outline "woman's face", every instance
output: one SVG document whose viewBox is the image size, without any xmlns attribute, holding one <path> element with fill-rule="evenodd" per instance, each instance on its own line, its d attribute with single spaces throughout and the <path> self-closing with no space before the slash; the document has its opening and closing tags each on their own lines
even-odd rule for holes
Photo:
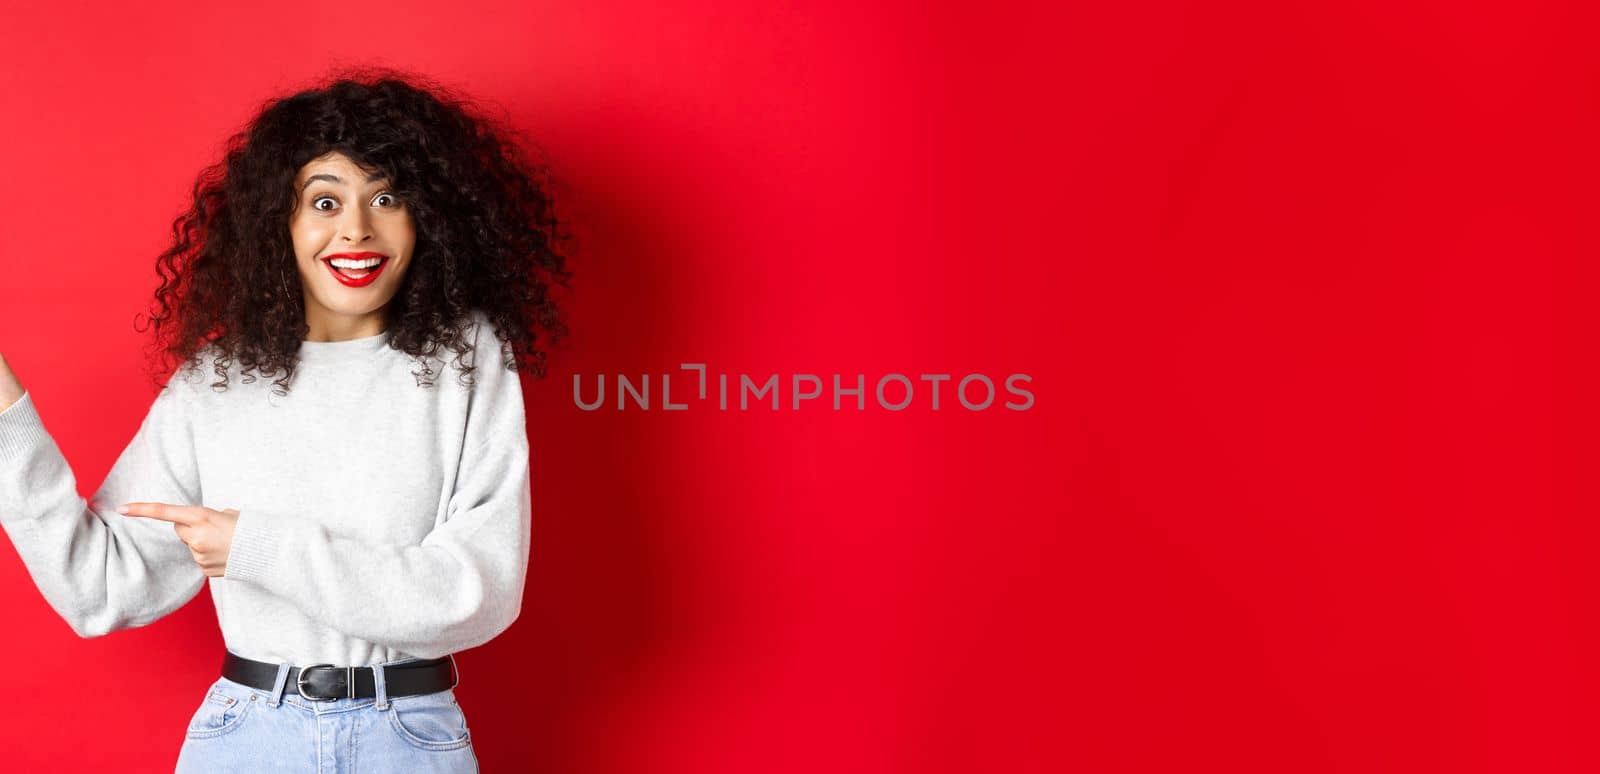
<svg viewBox="0 0 1600 774">
<path fill-rule="evenodd" d="M 384 178 L 371 179 L 346 156 L 335 151 L 313 160 L 299 170 L 294 182 L 296 200 L 289 226 L 302 287 L 310 340 L 335 341 L 381 334 L 386 325 L 385 308 L 398 290 L 410 263 L 415 243 L 415 229 L 411 213 L 390 190 L 390 181 Z M 339 268 L 331 262 L 335 258 L 357 262 L 362 266 Z M 381 262 L 368 269 L 374 257 Z"/>
</svg>

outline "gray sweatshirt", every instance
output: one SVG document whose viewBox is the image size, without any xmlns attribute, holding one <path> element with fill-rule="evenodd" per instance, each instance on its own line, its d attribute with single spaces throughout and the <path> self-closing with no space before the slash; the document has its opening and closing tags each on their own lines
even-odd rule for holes
<svg viewBox="0 0 1600 774">
<path fill-rule="evenodd" d="M 387 346 L 390 333 L 339 342 L 302 342 L 297 374 L 287 397 L 273 394 L 272 380 L 255 373 L 247 384 L 233 363 L 227 391 L 215 392 L 209 357 L 195 374 L 176 369 L 101 485 L 87 502 L 78 494 L 74 474 L 40 418 L 51 409 L 28 393 L 0 414 L 0 521 L 44 597 L 80 637 L 91 637 L 150 623 L 189 602 L 207 580 L 169 522 L 117 514 L 123 502 L 159 502 L 240 511 L 224 577 L 208 579 L 225 645 L 243 657 L 300 664 L 364 665 L 408 657 L 435 657 L 482 644 L 508 627 L 520 613 L 529 549 L 531 508 L 528 445 L 519 375 L 503 367 L 501 346 L 486 315 L 473 310 L 473 387 L 462 386 L 449 349 L 429 361 L 433 385 L 418 386 L 422 364 Z"/>
</svg>

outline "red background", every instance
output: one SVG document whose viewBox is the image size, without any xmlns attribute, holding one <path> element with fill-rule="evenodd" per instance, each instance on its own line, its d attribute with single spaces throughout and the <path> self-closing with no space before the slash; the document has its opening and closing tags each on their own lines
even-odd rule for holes
<svg viewBox="0 0 1600 774">
<path fill-rule="evenodd" d="M 501 638 L 463 654 L 461 695 L 485 772 L 1594 771 L 1595 690 L 1594 499 L 1575 490 L 1592 463 L 1592 369 L 1571 355 L 1594 328 L 1581 304 L 1595 283 L 1595 20 L 1569 3 L 1336 2 L 981 3 L 323 3 L 236 10 L 225 5 L 8 3 L 0 14 L 0 343 L 89 494 L 133 433 L 151 400 L 133 321 L 157 284 L 153 265 L 197 172 L 259 104 L 344 61 L 416 68 L 499 104 L 550 152 L 579 245 L 572 339 L 528 392 L 536 538 L 523 617 Z M 167 771 L 222 648 L 208 595 L 147 628 L 79 641 L 46 605 L 10 548 L 0 555 L 5 664 L 0 670 L 0 741 L 9 769 Z M 579 411 L 571 376 L 676 371 L 680 362 L 706 362 L 714 375 L 950 373 L 1031 374 L 1031 410 L 928 408 L 832 412 L 826 399 L 795 411 Z"/>
</svg>

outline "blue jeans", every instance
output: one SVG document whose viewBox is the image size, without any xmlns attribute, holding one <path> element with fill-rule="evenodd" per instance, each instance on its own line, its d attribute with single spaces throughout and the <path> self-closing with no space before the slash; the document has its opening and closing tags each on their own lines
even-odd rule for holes
<svg viewBox="0 0 1600 774">
<path fill-rule="evenodd" d="M 176 774 L 230 772 L 294 772 L 308 774 L 353 774 L 357 772 L 476 773 L 478 766 L 462 712 L 451 690 L 416 696 L 387 697 L 382 668 L 418 659 L 406 659 L 374 666 L 376 698 L 319 700 L 304 699 L 286 679 L 289 665 L 281 665 L 275 690 L 260 690 L 221 677 L 209 686 L 189 724 L 176 766 Z"/>
</svg>

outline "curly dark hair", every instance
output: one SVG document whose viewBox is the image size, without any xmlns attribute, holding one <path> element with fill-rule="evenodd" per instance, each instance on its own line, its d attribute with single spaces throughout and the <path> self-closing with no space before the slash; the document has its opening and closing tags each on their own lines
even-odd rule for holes
<svg viewBox="0 0 1600 774">
<path fill-rule="evenodd" d="M 568 333 L 552 296 L 552 282 L 567 286 L 570 277 L 562 244 L 571 237 L 560 229 L 548 190 L 549 170 L 523 154 L 538 148 L 505 120 L 495 119 L 456 91 L 416 75 L 377 67 L 360 67 L 325 76 L 314 88 L 264 102 L 257 116 L 228 140 L 224 159 L 198 174 L 191 207 L 172 223 L 173 244 L 156 259 L 161 280 L 150 315 L 158 358 L 151 375 L 161 384 L 177 362 L 195 370 L 211 349 L 216 389 L 227 389 L 229 367 L 237 357 L 245 382 L 275 374 L 278 394 L 286 394 L 295 372 L 298 348 L 309 331 L 288 223 L 295 204 L 293 181 L 303 165 L 330 152 L 341 152 L 366 171 L 381 171 L 392 184 L 391 190 L 412 211 L 416 232 L 414 259 L 385 315 L 392 347 L 420 359 L 419 385 L 429 384 L 427 360 L 446 347 L 454 351 L 462 378 L 476 368 L 459 360 L 473 346 L 467 334 L 473 308 L 482 310 L 497 329 L 508 369 L 545 375 L 546 353 L 535 346 L 542 330 L 553 344 Z"/>
</svg>

